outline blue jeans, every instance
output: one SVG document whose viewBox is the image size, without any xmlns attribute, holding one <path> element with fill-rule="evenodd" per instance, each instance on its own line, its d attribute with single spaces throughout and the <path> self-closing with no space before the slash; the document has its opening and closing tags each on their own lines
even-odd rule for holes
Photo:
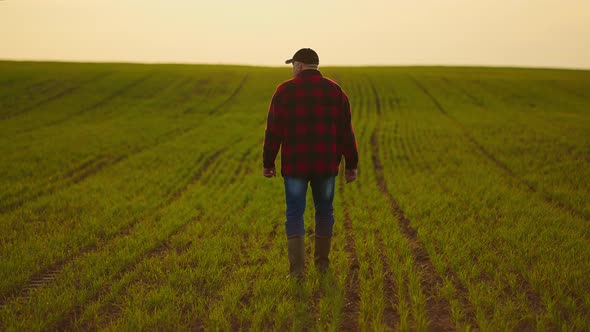
<svg viewBox="0 0 590 332">
<path fill-rule="evenodd" d="M 309 181 L 311 185 L 315 209 L 315 234 L 321 236 L 332 236 L 332 231 L 334 222 L 333 205 L 335 182 L 335 176 L 323 178 L 313 178 L 310 180 L 294 177 L 284 176 L 285 191 L 286 199 L 286 234 L 288 238 L 305 235 L 304 218 L 304 214 L 306 206 L 306 194 Z"/>
</svg>

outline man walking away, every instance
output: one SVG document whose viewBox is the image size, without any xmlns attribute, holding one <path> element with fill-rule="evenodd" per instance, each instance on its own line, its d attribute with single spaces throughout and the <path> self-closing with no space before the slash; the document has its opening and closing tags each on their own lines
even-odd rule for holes
<svg viewBox="0 0 590 332">
<path fill-rule="evenodd" d="M 263 173 L 266 178 L 276 176 L 275 161 L 279 148 L 281 149 L 281 174 L 284 179 L 286 203 L 286 219 L 285 224 L 288 247 L 288 257 L 290 265 L 290 276 L 300 281 L 304 279 L 305 264 L 304 259 L 304 215 L 308 182 L 311 185 L 315 210 L 315 236 L 314 261 L 316 269 L 320 272 L 325 272 L 329 266 L 329 256 L 334 219 L 333 206 L 335 179 L 338 173 L 342 155 L 345 159 L 345 174 L 347 182 L 355 181 L 357 174 L 358 154 L 356 141 L 351 121 L 351 112 L 348 97 L 338 84 L 322 75 L 318 69 L 319 58 L 316 52 L 308 48 L 303 48 L 296 52 L 293 57 L 284 63 L 293 64 L 293 79 L 284 82 L 278 86 L 272 98 L 267 118 L 263 148 Z"/>
</svg>

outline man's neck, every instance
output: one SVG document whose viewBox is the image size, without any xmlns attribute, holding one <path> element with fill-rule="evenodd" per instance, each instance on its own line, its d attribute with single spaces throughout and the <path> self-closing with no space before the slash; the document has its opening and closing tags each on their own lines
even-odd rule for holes
<svg viewBox="0 0 590 332">
<path fill-rule="evenodd" d="M 318 67 L 316 66 L 307 66 L 303 65 L 301 71 L 302 71 L 310 69 L 314 70 L 318 70 Z"/>
</svg>

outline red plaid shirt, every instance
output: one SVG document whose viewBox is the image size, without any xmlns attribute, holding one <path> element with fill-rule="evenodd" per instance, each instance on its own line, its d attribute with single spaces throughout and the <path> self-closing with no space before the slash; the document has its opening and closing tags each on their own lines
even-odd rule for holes
<svg viewBox="0 0 590 332">
<path fill-rule="evenodd" d="M 346 162 L 345 169 L 357 169 L 358 155 L 356 140 L 351 122 L 351 112 L 348 97 L 338 84 L 331 80 L 324 77 L 318 70 L 310 69 L 301 71 L 298 76 L 279 85 L 273 95 L 268 114 L 263 147 L 263 167 L 268 168 L 275 167 L 275 159 L 281 145 L 281 175 L 307 178 L 334 176 L 338 174 L 341 158 L 343 154 Z"/>
</svg>

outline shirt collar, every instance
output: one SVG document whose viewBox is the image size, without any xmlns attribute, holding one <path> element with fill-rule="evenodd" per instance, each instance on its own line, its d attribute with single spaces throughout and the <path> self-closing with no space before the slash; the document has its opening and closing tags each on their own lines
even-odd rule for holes
<svg viewBox="0 0 590 332">
<path fill-rule="evenodd" d="M 303 77 L 313 76 L 317 75 L 322 76 L 321 72 L 319 70 L 315 69 L 306 69 L 302 71 L 298 74 L 298 76 Z"/>
</svg>

